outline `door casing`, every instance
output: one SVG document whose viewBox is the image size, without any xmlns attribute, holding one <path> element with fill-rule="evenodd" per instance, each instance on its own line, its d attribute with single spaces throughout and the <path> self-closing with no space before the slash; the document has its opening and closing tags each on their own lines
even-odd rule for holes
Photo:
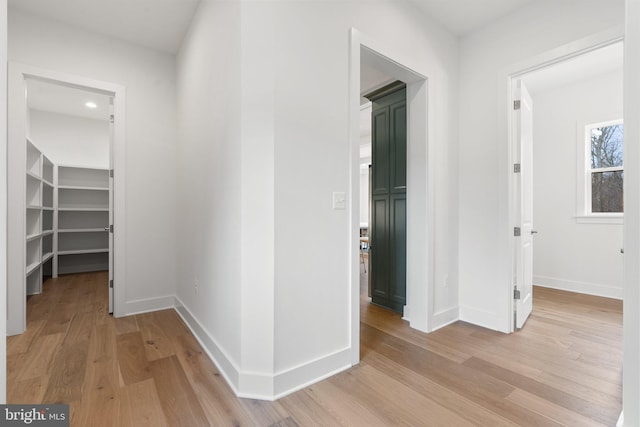
<svg viewBox="0 0 640 427">
<path fill-rule="evenodd" d="M 7 177 L 7 188 L 9 200 L 23 200 L 19 196 L 24 176 L 25 154 L 23 149 L 26 139 L 26 120 L 27 107 L 25 94 L 26 78 L 31 78 L 71 87 L 100 92 L 114 97 L 114 121 L 112 150 L 112 159 L 114 171 L 114 241 L 114 315 L 118 317 L 125 314 L 125 228 L 125 139 L 126 119 L 125 112 L 126 92 L 123 86 L 66 73 L 14 62 L 10 62 L 8 69 L 8 106 Z M 24 286 L 22 267 L 25 262 L 11 261 L 15 254 L 23 254 L 24 237 L 20 231 L 24 229 L 24 203 L 9 203 L 7 207 L 7 244 L 9 261 L 7 265 L 7 293 L 8 297 L 7 328 L 7 335 L 20 334 L 26 330 L 26 290 Z"/>
</svg>

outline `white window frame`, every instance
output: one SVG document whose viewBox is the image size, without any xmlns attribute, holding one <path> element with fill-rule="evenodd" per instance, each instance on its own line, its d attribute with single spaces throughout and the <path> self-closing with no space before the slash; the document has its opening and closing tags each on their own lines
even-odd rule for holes
<svg viewBox="0 0 640 427">
<path fill-rule="evenodd" d="M 576 219 L 577 223 L 593 223 L 616 224 L 623 224 L 624 213 L 616 213 L 608 212 L 606 213 L 592 212 L 592 181 L 591 176 L 594 171 L 600 172 L 615 171 L 624 171 L 624 163 L 622 167 L 603 168 L 591 169 L 591 130 L 595 128 L 611 126 L 623 124 L 623 120 L 620 118 L 601 122 L 588 122 L 584 121 L 578 124 L 577 135 L 577 210 Z"/>
</svg>

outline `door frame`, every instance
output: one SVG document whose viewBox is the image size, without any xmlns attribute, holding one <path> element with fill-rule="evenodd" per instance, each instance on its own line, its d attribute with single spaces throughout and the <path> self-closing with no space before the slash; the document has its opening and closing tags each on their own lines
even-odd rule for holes
<svg viewBox="0 0 640 427">
<path fill-rule="evenodd" d="M 26 78 L 31 78 L 71 87 L 103 93 L 114 97 L 114 136 L 112 144 L 112 159 L 114 171 L 114 222 L 114 315 L 118 317 L 124 315 L 125 299 L 125 166 L 126 92 L 124 86 L 62 72 L 9 61 L 8 72 L 8 93 L 7 188 L 9 201 L 23 201 L 14 203 L 9 202 L 7 206 L 7 335 L 20 334 L 26 330 L 26 290 L 24 282 L 24 250 L 25 240 L 23 235 L 25 202 L 24 197 L 24 166 L 26 162 L 24 146 L 27 135 L 27 121 Z"/>
<path fill-rule="evenodd" d="M 516 195 L 515 182 L 513 178 L 513 165 L 517 160 L 515 146 L 518 142 L 514 137 L 513 127 L 512 104 L 514 98 L 513 83 L 528 73 L 562 62 L 592 51 L 624 40 L 624 27 L 620 26 L 567 44 L 511 65 L 502 70 L 499 74 L 499 101 L 498 127 L 501 131 L 502 144 L 499 168 L 501 169 L 499 187 L 500 224 L 504 224 L 501 248 L 501 258 L 506 260 L 507 269 L 504 273 L 506 278 L 504 295 L 507 301 L 506 309 L 503 315 L 505 331 L 509 333 L 514 332 L 514 313 L 515 305 L 513 297 L 513 291 L 514 279 L 517 275 L 515 258 L 514 254 L 516 249 L 514 233 L 514 227 L 518 226 L 516 219 L 517 207 L 520 202 Z"/>
<path fill-rule="evenodd" d="M 429 125 L 431 112 L 435 110 L 432 97 L 428 96 L 428 72 L 422 71 L 399 52 L 372 39 L 352 27 L 350 31 L 349 83 L 349 147 L 350 169 L 349 225 L 348 248 L 350 272 L 350 339 L 353 365 L 360 361 L 360 315 L 359 216 L 359 190 L 360 167 L 359 155 L 360 127 L 360 73 L 361 61 L 366 61 L 398 80 L 407 83 L 407 262 L 406 269 L 407 275 L 406 302 L 404 317 L 412 328 L 427 332 L 431 330 L 433 311 L 432 303 L 434 286 L 435 172 L 436 156 L 434 130 Z"/>
</svg>

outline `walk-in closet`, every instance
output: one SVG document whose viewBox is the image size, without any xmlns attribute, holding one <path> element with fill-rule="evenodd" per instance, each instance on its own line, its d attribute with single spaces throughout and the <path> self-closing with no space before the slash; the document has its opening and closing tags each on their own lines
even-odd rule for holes
<svg viewBox="0 0 640 427">
<path fill-rule="evenodd" d="M 110 217 L 112 210 L 110 183 L 111 122 L 110 99 L 108 95 L 36 79 L 27 79 L 27 106 L 26 173 L 25 234 L 26 243 L 25 266 L 25 283 L 27 295 L 42 293 L 43 280 L 68 274 L 110 270 Z"/>
</svg>

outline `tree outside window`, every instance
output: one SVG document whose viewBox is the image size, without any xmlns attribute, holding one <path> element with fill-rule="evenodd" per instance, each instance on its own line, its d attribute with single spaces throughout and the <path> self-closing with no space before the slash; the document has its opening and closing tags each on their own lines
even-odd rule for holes
<svg viewBox="0 0 640 427">
<path fill-rule="evenodd" d="M 589 192 L 591 196 L 591 213 L 624 213 L 623 186 L 624 175 L 623 162 L 623 122 L 617 123 L 590 127 L 590 176 L 591 188 Z"/>
</svg>

